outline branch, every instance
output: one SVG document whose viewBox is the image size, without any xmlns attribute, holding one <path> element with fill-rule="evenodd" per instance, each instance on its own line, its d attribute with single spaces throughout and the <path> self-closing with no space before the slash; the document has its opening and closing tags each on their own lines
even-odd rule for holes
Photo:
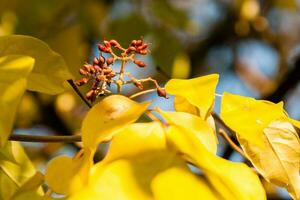
<svg viewBox="0 0 300 200">
<path fill-rule="evenodd" d="M 68 84 L 69 83 L 76 93 L 84 102 L 90 109 L 92 106 L 88 101 L 81 93 L 78 88 L 75 84 L 73 80 L 71 79 L 67 80 Z"/>
<path fill-rule="evenodd" d="M 227 141 L 232 148 L 233 149 L 237 152 L 242 156 L 248 160 L 249 160 L 240 147 L 237 146 L 231 139 L 223 129 L 219 129 L 218 133 Z"/>
<path fill-rule="evenodd" d="M 31 142 L 59 142 L 68 143 L 81 142 L 81 137 L 80 135 L 62 136 L 52 136 L 34 135 L 21 135 L 11 134 L 9 138 L 10 141 L 14 141 Z"/>
</svg>

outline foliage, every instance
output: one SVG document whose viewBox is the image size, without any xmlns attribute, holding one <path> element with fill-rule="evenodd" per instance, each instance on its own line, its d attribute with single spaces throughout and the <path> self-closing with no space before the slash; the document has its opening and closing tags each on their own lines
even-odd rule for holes
<svg viewBox="0 0 300 200">
<path fill-rule="evenodd" d="M 148 80 L 155 83 L 154 91 L 160 96 L 175 95 L 174 107 L 176 111 L 165 111 L 157 107 L 149 109 L 150 102 L 139 103 L 131 99 L 137 95 L 129 97 L 122 95 L 120 88 L 117 94 L 108 96 L 95 103 L 85 116 L 81 127 L 82 148 L 74 157 L 58 156 L 49 162 L 44 176 L 35 170 L 19 143 L 7 141 L 13 125 L 14 114 L 22 96 L 26 89 L 53 94 L 63 92 L 63 83 L 72 77 L 62 58 L 41 41 L 29 36 L 13 36 L 0 37 L 0 85 L 2 93 L 0 97 L 0 107 L 3 111 L 0 116 L 0 133 L 2 146 L 0 153 L 0 177 L 6 185 L 1 184 L 1 198 L 6 199 L 49 199 L 52 192 L 65 195 L 68 199 L 206 199 L 250 200 L 266 199 L 266 194 L 259 176 L 260 173 L 267 181 L 286 188 L 294 199 L 300 199 L 300 177 L 299 173 L 300 145 L 298 134 L 294 126 L 299 128 L 299 122 L 289 118 L 283 108 L 283 103 L 278 104 L 227 93 L 222 94 L 221 117 L 228 129 L 233 130 L 246 156 L 251 162 L 256 171 L 246 164 L 227 160 L 216 155 L 218 142 L 217 135 L 219 131 L 215 125 L 212 112 L 219 75 L 213 74 L 186 80 L 180 79 L 172 79 L 167 82 L 164 91 L 151 76 Z M 108 79 L 100 77 L 111 61 L 107 59 L 99 64 L 102 54 L 88 67 L 84 73 L 88 73 L 96 83 L 91 86 L 92 91 L 101 92 L 103 83 L 107 83 Z M 111 141 L 108 153 L 103 160 L 95 163 L 93 159 L 99 144 Z M 121 78 L 126 72 L 124 66 L 129 59 L 125 48 L 120 59 L 122 63 L 118 81 L 119 86 L 127 82 Z M 100 51 L 112 54 L 106 40 L 103 45 L 99 45 Z M 145 123 L 138 119 L 144 114 L 152 119 Z M 39 188 L 44 182 L 50 189 L 45 193 Z M 94 102 L 97 98 L 107 93 L 98 93 L 89 101 Z M 133 47 L 138 51 L 139 45 L 129 45 Z M 132 61 L 141 67 L 141 62 Z M 197 172 L 191 170 L 192 165 Z"/>
</svg>

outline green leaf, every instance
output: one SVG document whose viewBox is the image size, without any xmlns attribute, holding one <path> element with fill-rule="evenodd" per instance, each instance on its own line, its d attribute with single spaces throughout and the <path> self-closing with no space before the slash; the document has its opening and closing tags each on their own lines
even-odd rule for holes
<svg viewBox="0 0 300 200">
<path fill-rule="evenodd" d="M 29 36 L 17 35 L 13 35 L 9 36 L 4 36 L 0 37 L 0 56 L 11 55 L 13 54 L 30 56 L 35 59 L 35 63 L 34 68 L 28 77 L 28 84 L 27 89 L 34 91 L 43 92 L 49 94 L 58 94 L 64 90 L 63 86 L 63 82 L 68 79 L 71 79 L 72 77 L 62 57 L 50 49 L 48 45 L 42 41 L 38 39 Z"/>
<path fill-rule="evenodd" d="M 18 106 L 25 91 L 27 83 L 26 78 L 29 74 L 33 67 L 34 63 L 34 59 L 27 56 L 10 55 L 6 56 L 0 57 L 0 92 L 1 90 L 0 99 L 0 145 L 3 146 L 6 142 L 11 132 L 16 111 Z"/>
<path fill-rule="evenodd" d="M 289 122 L 275 121 L 268 125 L 268 127 L 263 130 L 263 136 L 264 148 L 260 148 L 243 139 L 239 137 L 237 137 L 244 151 L 250 160 L 257 170 L 264 178 L 270 182 L 275 184 L 281 187 L 286 187 L 289 192 L 294 199 L 300 199 L 300 177 L 299 173 L 300 165 L 300 142 L 299 137 L 296 131 L 293 127 Z"/>
</svg>

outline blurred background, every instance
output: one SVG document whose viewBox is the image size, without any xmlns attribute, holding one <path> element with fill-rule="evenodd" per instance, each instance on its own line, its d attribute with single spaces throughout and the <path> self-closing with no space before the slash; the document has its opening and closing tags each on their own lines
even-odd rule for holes
<svg viewBox="0 0 300 200">
<path fill-rule="evenodd" d="M 143 37 L 145 41 L 150 43 L 151 55 L 140 58 L 147 63 L 147 68 L 138 68 L 133 65 L 127 67 L 136 77 L 141 78 L 150 76 L 158 80 L 162 87 L 169 78 L 189 78 L 214 73 L 220 73 L 220 78 L 217 93 L 221 94 L 225 91 L 275 102 L 284 101 L 286 109 L 291 117 L 300 120 L 300 109 L 299 105 L 300 87 L 300 0 L 143 0 L 41 0 L 0 0 L 0 36 L 14 34 L 20 34 L 34 36 L 46 42 L 53 49 L 63 56 L 74 76 L 80 78 L 78 70 L 85 62 L 89 62 L 98 54 L 96 44 L 105 39 L 116 39 L 126 47 L 131 40 Z M 61 135 L 79 134 L 82 119 L 88 109 L 70 88 L 66 92 L 57 96 L 51 96 L 29 92 L 25 95 L 19 108 L 14 132 L 18 134 Z M 40 171 L 44 170 L 46 161 L 59 154 L 66 154 L 73 155 L 79 149 L 78 145 L 22 143 Z M 148 94 L 138 100 L 151 99 L 153 104 L 172 111 L 172 98 L 165 100 L 154 94 Z M 287 199 L 286 192 L 264 182 L 270 199 Z M 221 141 L 218 154 L 234 161 L 238 161 L 242 159 Z M 124 94 L 131 94 L 137 91 L 135 87 L 127 87 Z M 105 153 L 105 145 L 99 152 L 96 159 L 100 160 Z M 219 112 L 220 98 L 216 97 L 215 111 Z M 89 88 L 80 88 L 83 93 Z"/>
</svg>

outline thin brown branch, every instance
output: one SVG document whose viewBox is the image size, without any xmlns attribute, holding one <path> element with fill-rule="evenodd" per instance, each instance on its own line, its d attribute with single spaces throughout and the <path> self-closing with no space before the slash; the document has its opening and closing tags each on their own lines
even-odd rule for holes
<svg viewBox="0 0 300 200">
<path fill-rule="evenodd" d="M 10 141 L 14 141 L 31 142 L 57 142 L 68 143 L 81 142 L 81 137 L 80 135 L 62 136 L 52 136 L 34 135 L 21 135 L 11 134 L 9 138 Z"/>
<path fill-rule="evenodd" d="M 244 153 L 242 149 L 235 144 L 223 129 L 219 129 L 218 133 L 225 139 L 232 148 L 233 149 L 237 152 L 242 156 L 248 160 L 248 158 Z"/>
<path fill-rule="evenodd" d="M 90 109 L 92 106 L 88 101 L 81 93 L 78 88 L 75 84 L 73 80 L 71 79 L 67 80 L 67 81 L 76 93 L 84 102 Z"/>
</svg>

